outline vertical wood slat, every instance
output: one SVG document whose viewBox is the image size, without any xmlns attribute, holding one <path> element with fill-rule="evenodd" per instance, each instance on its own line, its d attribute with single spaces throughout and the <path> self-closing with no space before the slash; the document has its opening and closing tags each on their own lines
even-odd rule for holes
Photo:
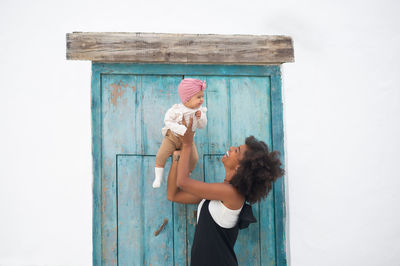
<svg viewBox="0 0 400 266">
<path fill-rule="evenodd" d="M 140 105 L 142 109 L 142 114 L 141 121 L 143 139 L 142 143 L 143 145 L 142 154 L 148 154 L 156 155 L 163 139 L 161 129 L 164 123 L 165 112 L 174 104 L 178 103 L 179 96 L 176 90 L 183 76 L 171 73 L 167 75 L 141 75 L 141 89 Z M 169 227 L 167 228 L 173 232 L 171 238 L 173 249 L 171 253 L 173 257 L 172 263 L 176 265 L 184 265 L 181 263 L 186 263 L 187 249 L 185 241 L 187 236 L 186 213 L 186 206 L 182 204 L 173 203 L 173 215 L 169 221 Z M 164 168 L 163 181 L 161 188 L 155 190 L 165 192 L 169 168 L 170 158 Z M 148 174 L 147 178 L 154 176 L 154 167 L 153 171 Z M 166 197 L 162 200 L 166 201 Z M 160 213 L 164 211 L 160 209 Z M 153 165 L 155 159 L 154 156 Z"/>
<path fill-rule="evenodd" d="M 202 181 L 204 181 L 205 176 L 204 173 L 204 165 L 205 167 L 204 154 L 208 154 L 208 145 L 204 144 L 208 142 L 208 127 L 209 129 L 208 122 L 206 128 L 196 130 L 194 139 L 196 146 L 199 158 L 195 168 L 191 174 L 191 178 Z M 197 223 L 195 214 L 197 210 L 197 205 L 186 205 L 187 214 L 186 218 L 187 230 L 187 238 L 186 242 L 187 248 L 187 260 L 189 266 L 191 257 L 191 249 L 193 242 L 194 237 L 195 229 Z M 207 77 L 200 75 L 184 75 L 183 78 L 193 78 L 207 81 Z M 206 107 L 208 104 L 208 98 L 205 92 L 203 97 L 204 101 L 202 106 Z M 206 115 L 208 116 L 209 112 L 207 111 Z"/>
<path fill-rule="evenodd" d="M 142 169 L 142 174 L 131 178 L 138 178 L 146 180 L 135 190 L 126 192 L 130 195 L 140 194 L 140 201 L 143 206 L 140 216 L 145 221 L 135 221 L 143 223 L 143 242 L 139 246 L 143 249 L 141 264 L 157 263 L 159 261 L 172 264 L 174 258 L 173 251 L 165 253 L 164 258 L 157 255 L 168 248 L 173 247 L 174 237 L 173 230 L 174 226 L 183 227 L 179 224 L 181 216 L 175 222 L 172 215 L 164 213 L 169 209 L 162 205 L 167 202 L 171 205 L 172 214 L 172 204 L 165 200 L 165 181 L 161 188 L 156 190 L 151 187 L 151 183 L 154 171 L 154 166 L 150 166 L 162 138 L 161 129 L 157 126 L 162 124 L 164 109 L 171 106 L 177 97 L 176 88 L 182 78 L 178 76 L 136 75 L 104 74 L 102 79 L 107 80 L 103 86 L 106 92 L 105 97 L 111 106 L 109 110 L 105 108 L 105 126 L 114 130 L 108 130 L 110 137 L 105 138 L 105 142 L 113 147 L 115 151 L 131 154 L 136 153 L 145 155 L 153 154 L 153 156 L 145 156 L 144 162 L 136 169 Z M 162 220 L 166 217 L 151 218 L 163 213 L 169 218 L 169 223 L 160 235 L 155 239 L 151 228 L 159 225 L 152 224 Z M 126 223 L 123 205 L 120 204 L 119 199 L 126 201 L 126 195 L 117 193 L 117 205 L 122 207 L 117 210 L 118 229 L 121 222 Z M 123 247 L 118 255 L 118 260 L 123 264 L 130 261 L 130 252 L 125 252 Z M 181 260 L 182 247 L 178 247 L 175 254 L 177 261 Z M 180 239 L 186 239 L 186 231 L 176 231 Z M 119 234 L 124 232 L 119 230 L 117 240 L 119 245 L 129 245 L 130 243 L 120 243 Z M 117 184 L 120 179 L 117 171 Z M 170 237 L 162 239 L 168 233 Z M 135 142 L 141 138 L 140 144 Z M 122 224 L 121 230 L 127 226 Z M 134 228 L 127 228 L 128 232 Z M 164 246 L 158 245 L 162 242 Z M 142 121 L 149 121 L 147 124 Z M 167 163 L 166 168 L 170 169 Z M 154 253 L 156 249 L 159 253 Z M 164 197 L 159 198 L 160 194 Z"/>
<path fill-rule="evenodd" d="M 187 235 L 186 222 L 187 213 L 185 204 L 173 203 L 173 230 L 174 236 L 173 234 L 174 260 L 174 265 L 180 266 L 181 265 L 187 265 L 187 258 L 189 250 L 187 249 L 186 242 Z"/>
<path fill-rule="evenodd" d="M 102 117 L 102 143 L 102 174 L 101 178 L 102 186 L 102 261 L 108 265 L 118 265 L 118 259 L 118 186 L 117 159 L 117 154 L 122 154 L 127 152 L 134 153 L 140 150 L 140 146 L 131 137 L 131 132 L 135 130 L 135 123 L 141 121 L 137 119 L 137 114 L 141 114 L 140 108 L 138 109 L 136 104 L 137 92 L 141 90 L 139 81 L 136 76 L 102 73 L 101 76 L 101 95 L 102 109 L 101 113 Z"/>
<path fill-rule="evenodd" d="M 275 204 L 274 201 L 274 190 L 273 186 L 266 198 L 260 202 L 260 209 L 264 210 L 260 214 L 260 237 L 261 243 L 260 247 L 261 251 L 261 265 L 276 265 L 277 258 L 276 257 L 276 224 L 274 209 Z M 265 117 L 268 122 L 266 127 L 265 125 L 265 132 L 266 136 L 260 139 L 267 144 L 270 149 L 272 148 L 272 107 L 271 100 L 272 102 L 271 89 L 271 80 L 273 77 L 273 75 L 268 76 L 266 94 L 268 99 L 265 104 Z"/>
<path fill-rule="evenodd" d="M 167 110 L 175 104 L 179 103 L 179 98 L 177 88 L 182 79 L 182 75 L 141 75 L 140 77 L 142 89 L 140 99 L 139 99 L 142 110 L 141 125 L 143 129 L 143 137 L 142 141 L 144 149 L 141 154 L 156 155 L 159 148 L 162 142 L 163 138 L 161 133 L 161 129 L 164 125 L 164 117 Z"/>
<path fill-rule="evenodd" d="M 106 265 L 118 265 L 118 197 L 117 154 L 129 152 L 133 153 L 138 150 L 138 146 L 136 142 L 131 139 L 131 132 L 135 130 L 137 118 L 136 114 L 140 114 L 140 110 L 137 110 L 135 102 L 137 91 L 141 90 L 136 76 L 128 75 L 109 74 L 103 73 L 101 77 L 102 125 L 102 165 L 103 163 L 102 174 L 102 215 L 103 228 L 102 235 L 102 244 L 103 260 Z"/>
<path fill-rule="evenodd" d="M 163 183 L 159 190 L 152 187 L 155 157 L 156 156 L 141 156 L 143 161 L 143 171 L 146 175 L 140 176 L 144 180 L 142 189 L 141 187 L 143 197 L 142 202 L 143 206 L 144 238 L 145 248 L 144 261 L 144 265 L 155 265 L 159 264 L 164 265 L 172 265 L 174 253 L 173 250 L 173 233 L 173 211 L 172 202 L 166 200 L 166 182 Z M 168 219 L 168 223 L 162 231 L 155 237 L 154 233 L 163 222 L 166 217 Z M 168 162 L 165 166 L 169 168 L 170 166 Z"/>
<path fill-rule="evenodd" d="M 238 146 L 244 144 L 245 138 L 251 135 L 267 143 L 271 143 L 270 98 L 270 86 L 269 77 L 233 77 L 230 82 L 232 134 L 232 142 L 233 146 Z M 240 266 L 241 264 L 258 265 L 268 265 L 275 260 L 275 253 L 273 247 L 265 248 L 264 242 L 275 242 L 274 220 L 270 224 L 265 217 L 273 216 L 273 212 L 267 212 L 273 210 L 273 202 L 271 197 L 253 205 L 253 212 L 257 219 L 257 223 L 249 225 L 249 228 L 242 230 L 239 235 L 236 248 Z M 243 253 L 248 256 L 239 256 Z"/>
<path fill-rule="evenodd" d="M 124 107 L 123 99 L 127 97 L 125 90 L 125 80 L 121 81 L 124 77 L 120 76 L 119 80 L 113 75 L 102 75 L 101 77 L 102 125 L 102 175 L 101 175 L 102 189 L 102 263 L 106 265 L 118 265 L 118 225 L 117 208 L 118 204 L 117 199 L 117 168 L 116 155 L 123 153 L 123 148 L 120 144 L 120 139 L 124 137 L 124 131 L 117 130 L 114 124 L 119 118 L 121 109 L 125 115 L 129 114 Z"/>
<path fill-rule="evenodd" d="M 98 68 L 96 64 L 92 64 L 91 91 L 91 112 L 92 116 L 91 120 L 92 136 L 92 147 L 93 169 L 92 191 L 93 195 L 92 226 L 92 249 L 93 247 L 92 256 L 92 261 L 93 265 L 102 265 L 102 229 L 103 225 L 102 220 L 102 186 L 101 182 L 102 170 L 101 158 L 102 154 L 101 144 L 102 134 L 102 126 L 101 122 L 102 118 L 101 113 L 101 75 L 102 69 Z"/>
<path fill-rule="evenodd" d="M 276 75 L 271 76 L 272 115 L 272 136 L 273 150 L 278 150 L 280 153 L 280 158 L 282 163 L 282 167 L 285 167 L 284 141 L 283 114 L 283 107 L 280 68 Z M 275 219 L 276 231 L 276 256 L 277 258 L 276 265 L 287 265 L 286 248 L 286 216 L 285 193 L 285 177 L 281 177 L 274 184 Z"/>
<path fill-rule="evenodd" d="M 230 136 L 230 117 L 229 108 L 230 110 L 229 101 L 230 103 L 229 94 L 229 78 L 226 76 L 207 76 L 207 86 L 205 93 L 207 96 L 208 105 L 210 108 L 208 111 L 208 120 L 207 129 L 208 135 L 207 142 L 209 154 L 224 154 L 228 150 L 231 143 Z"/>
<path fill-rule="evenodd" d="M 117 156 L 118 170 L 118 255 L 118 264 L 127 266 L 134 265 L 143 265 L 144 244 L 143 238 L 144 234 L 142 217 L 143 209 L 143 194 L 141 190 L 143 186 L 143 179 L 142 158 L 141 156 Z"/>
<path fill-rule="evenodd" d="M 155 156 L 129 155 L 118 155 L 118 179 L 119 183 L 118 198 L 118 218 L 119 222 L 118 241 L 119 250 L 118 255 L 118 265 L 155 265 L 161 263 L 164 265 L 172 265 L 174 256 L 173 235 L 174 222 L 173 217 L 172 203 L 165 200 L 166 196 L 165 185 L 161 190 L 151 188 L 152 179 L 149 178 L 153 171 Z M 154 233 L 165 219 L 168 219 L 168 222 L 162 231 L 155 237 Z M 166 166 L 170 167 L 170 161 Z"/>
</svg>

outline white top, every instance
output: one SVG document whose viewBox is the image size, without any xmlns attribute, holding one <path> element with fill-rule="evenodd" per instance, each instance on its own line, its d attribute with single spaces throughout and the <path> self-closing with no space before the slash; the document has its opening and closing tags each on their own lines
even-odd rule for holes
<svg viewBox="0 0 400 266">
<path fill-rule="evenodd" d="M 239 217 L 240 212 L 243 207 L 243 204 L 241 208 L 236 210 L 232 210 L 226 207 L 221 201 L 217 200 L 210 200 L 209 207 L 209 211 L 214 221 L 220 226 L 224 228 L 233 228 L 236 224 Z M 204 198 L 199 204 L 198 206 L 197 215 L 197 222 L 198 222 L 200 214 L 201 208 L 205 200 Z"/>
<path fill-rule="evenodd" d="M 176 134 L 183 135 L 186 131 L 186 126 L 182 125 L 182 116 L 184 116 L 186 122 L 188 125 L 190 117 L 193 117 L 193 121 L 192 130 L 194 131 L 198 128 L 204 128 L 207 123 L 207 118 L 206 116 L 207 108 L 201 106 L 197 109 L 193 109 L 186 107 L 182 103 L 178 104 L 175 104 L 166 112 L 164 120 L 165 125 L 162 131 L 164 137 L 169 129 Z M 201 116 L 199 120 L 195 115 L 195 112 L 199 110 L 201 111 Z"/>
</svg>

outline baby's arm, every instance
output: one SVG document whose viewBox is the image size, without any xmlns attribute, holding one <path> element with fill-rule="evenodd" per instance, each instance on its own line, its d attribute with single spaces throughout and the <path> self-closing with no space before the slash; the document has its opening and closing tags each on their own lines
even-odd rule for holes
<svg viewBox="0 0 400 266">
<path fill-rule="evenodd" d="M 204 128 L 207 124 L 207 120 L 206 113 L 207 109 L 208 108 L 204 107 L 200 109 L 201 113 L 200 119 L 199 117 L 197 120 L 197 128 Z"/>
<path fill-rule="evenodd" d="M 183 136 L 186 131 L 186 126 L 179 124 L 177 120 L 179 120 L 179 114 L 176 112 L 175 112 L 174 108 L 170 108 L 165 115 L 164 122 L 167 127 L 171 129 L 171 131 Z"/>
</svg>

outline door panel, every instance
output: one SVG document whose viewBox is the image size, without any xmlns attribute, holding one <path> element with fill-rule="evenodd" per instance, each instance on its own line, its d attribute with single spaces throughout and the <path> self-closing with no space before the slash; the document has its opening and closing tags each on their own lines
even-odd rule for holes
<svg viewBox="0 0 400 266">
<path fill-rule="evenodd" d="M 210 109 L 210 119 L 209 130 L 215 130 L 214 135 L 209 137 L 209 145 L 210 153 L 205 160 L 205 176 L 206 182 L 222 182 L 224 178 L 225 173 L 221 159 L 225 151 L 229 149 L 227 144 L 230 143 L 235 146 L 243 144 L 246 137 L 252 135 L 267 142 L 270 138 L 271 121 L 270 120 L 270 86 L 269 79 L 265 77 L 227 77 L 221 78 L 214 77 L 213 82 L 216 89 L 213 88 L 207 91 L 208 104 L 215 100 L 215 104 Z M 263 256 L 274 259 L 274 252 L 266 255 L 260 252 L 261 248 L 261 239 L 273 237 L 274 231 L 267 231 L 268 236 L 260 236 L 260 226 L 264 226 L 260 221 L 260 204 L 253 204 L 253 210 L 254 214 L 259 222 L 251 225 L 246 229 L 240 231 L 235 247 L 235 251 L 240 265 L 260 265 Z M 262 212 L 265 213 L 265 207 L 274 207 L 270 196 L 267 200 L 262 202 Z M 216 108 L 220 112 L 211 112 Z M 257 123 L 251 123 L 251 121 L 260 121 Z M 227 132 L 228 134 L 224 136 L 222 132 Z M 264 215 L 268 217 L 271 213 Z"/>
<path fill-rule="evenodd" d="M 207 82 L 207 86 L 205 93 L 208 102 L 207 107 L 209 108 L 207 120 L 208 118 L 207 130 L 208 134 L 206 143 L 208 147 L 207 153 L 212 154 L 219 154 L 223 153 L 229 149 L 230 141 L 230 111 L 229 82 L 230 78 L 226 76 L 209 76 L 206 78 Z"/>
<path fill-rule="evenodd" d="M 132 133 L 135 129 L 140 111 L 135 103 L 137 95 L 135 87 L 137 83 L 137 77 L 132 75 L 101 75 L 101 107 L 101 130 L 100 136 L 102 157 L 101 162 L 102 167 L 101 178 L 102 212 L 101 211 L 102 225 L 102 246 L 103 258 L 102 263 L 106 265 L 117 265 L 118 243 L 118 228 L 116 214 L 117 199 L 116 172 L 117 163 L 116 160 L 117 154 L 128 153 L 135 153 L 140 146 L 139 135 L 137 139 L 133 138 Z"/>
<path fill-rule="evenodd" d="M 151 185 L 154 175 L 155 156 L 163 138 L 161 134 L 165 112 L 173 105 L 180 102 L 177 89 L 183 75 L 147 75 L 131 74 L 105 74 L 101 75 L 102 129 L 102 231 L 102 252 L 105 259 L 103 263 L 109 265 L 173 265 L 185 265 L 190 259 L 190 254 L 196 223 L 196 205 L 171 204 L 166 198 L 166 184 L 170 163 L 165 166 L 163 186 L 159 189 L 153 189 Z M 199 156 L 198 164 L 192 174 L 192 178 L 209 182 L 222 182 L 224 178 L 224 169 L 220 159 L 229 147 L 243 144 L 246 136 L 252 135 L 264 141 L 271 147 L 271 79 L 265 76 L 193 75 L 183 76 L 207 80 L 203 106 L 208 108 L 207 117 L 208 121 L 207 128 L 196 131 L 195 140 Z M 253 205 L 253 210 L 258 222 L 240 231 L 235 249 L 240 265 L 275 265 L 275 235 L 273 190 L 268 197 L 258 204 Z M 158 236 L 154 236 L 154 232 L 163 222 L 164 218 L 168 218 L 168 224 Z M 106 260 L 115 256 L 116 260 Z"/>
<path fill-rule="evenodd" d="M 103 252 L 109 257 L 116 256 L 120 265 L 146 265 L 153 264 L 172 265 L 174 261 L 178 264 L 186 263 L 186 210 L 183 204 L 173 204 L 166 200 L 166 181 L 159 190 L 151 187 L 154 176 L 154 169 L 155 155 L 162 140 L 161 130 L 166 110 L 172 106 L 178 97 L 176 89 L 183 76 L 127 75 L 104 74 L 102 78 L 102 106 L 103 142 L 102 148 L 103 166 L 103 175 L 102 181 L 104 202 L 103 207 L 104 228 L 107 234 L 103 234 L 104 243 Z M 156 238 L 153 233 L 163 222 L 166 217 L 169 223 Z M 164 182 L 167 178 L 170 163 L 166 163 L 164 174 Z M 115 265 L 116 260 L 104 260 L 105 264 Z M 114 220 L 114 212 L 118 213 Z"/>
<path fill-rule="evenodd" d="M 166 200 L 166 189 L 155 189 L 151 188 L 152 180 L 148 177 L 153 176 L 155 156 L 136 156 L 125 155 L 118 156 L 117 165 L 118 201 L 118 261 L 120 265 L 173 265 L 174 235 L 174 213 L 172 203 Z M 156 237 L 154 233 L 163 223 L 164 219 L 168 219 L 168 222 L 160 233 Z M 185 237 L 184 234 L 179 237 Z M 165 166 L 169 167 L 170 163 Z"/>
<path fill-rule="evenodd" d="M 140 95 L 138 103 L 142 111 L 141 123 L 136 125 L 142 127 L 142 142 L 143 150 L 142 154 L 155 155 L 160 147 L 163 138 L 162 137 L 161 130 L 164 126 L 164 115 L 171 106 L 180 102 L 177 90 L 178 85 L 182 79 L 182 76 L 173 76 L 151 75 L 140 76 Z"/>
<path fill-rule="evenodd" d="M 243 144 L 246 137 L 252 135 L 265 142 L 271 147 L 271 118 L 270 81 L 268 77 L 235 77 L 230 80 L 231 102 L 232 144 L 236 146 Z M 273 224 L 266 224 L 268 217 L 274 217 L 273 208 L 273 191 L 271 191 L 269 197 L 259 203 L 253 205 L 253 213 L 259 222 L 252 224 L 246 229 L 241 230 L 238 239 L 235 250 L 238 255 L 239 264 L 245 264 L 251 261 L 250 265 L 265 265 L 266 261 L 273 263 L 275 259 L 274 250 L 270 248 L 262 249 L 266 245 L 261 242 L 273 239 L 275 233 Z M 261 228 L 268 226 L 268 230 L 261 230 Z M 260 250 L 266 251 L 260 253 Z M 240 255 L 245 253 L 245 256 Z"/>
</svg>

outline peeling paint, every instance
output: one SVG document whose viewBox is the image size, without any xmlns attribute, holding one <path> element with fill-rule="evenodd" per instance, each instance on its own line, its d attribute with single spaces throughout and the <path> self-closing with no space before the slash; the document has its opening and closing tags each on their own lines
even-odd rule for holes
<svg viewBox="0 0 400 266">
<path fill-rule="evenodd" d="M 110 100 L 112 104 L 112 105 L 116 106 L 118 98 L 120 98 L 125 94 L 125 90 L 122 90 L 121 87 L 121 82 L 120 82 L 117 84 L 114 83 L 110 85 L 112 88 L 112 90 L 110 96 Z M 122 84 L 122 86 L 126 88 L 127 84 Z"/>
<path fill-rule="evenodd" d="M 103 160 L 103 164 L 107 166 L 112 166 L 114 162 L 114 160 L 110 158 L 106 158 Z"/>
</svg>

